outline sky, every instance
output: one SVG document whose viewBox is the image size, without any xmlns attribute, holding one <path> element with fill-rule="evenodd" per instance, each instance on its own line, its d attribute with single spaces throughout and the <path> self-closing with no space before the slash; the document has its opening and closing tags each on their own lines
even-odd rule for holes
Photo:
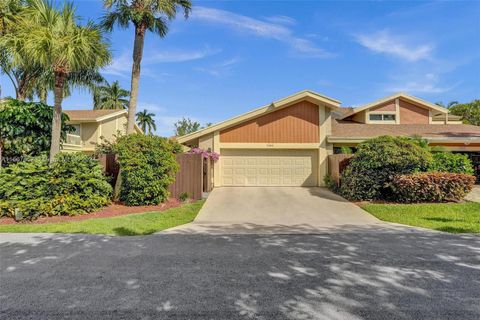
<svg viewBox="0 0 480 320">
<path fill-rule="evenodd" d="M 169 32 L 164 39 L 150 32 L 146 37 L 137 110 L 146 109 L 156 115 L 157 134 L 167 136 L 173 135 L 173 123 L 184 116 L 203 123 L 218 122 L 267 104 L 301 90 L 309 89 L 341 101 L 343 106 L 355 107 L 400 91 L 406 92 L 432 102 L 467 101 L 480 98 L 480 1 L 285 1 L 193 1 L 193 10 L 188 20 L 180 15 L 170 25 Z M 113 55 L 112 63 L 101 72 L 110 83 L 117 79 L 124 88 L 129 89 L 133 41 L 133 27 L 125 30 L 117 29 L 107 35 Z M 73 0 L 78 15 L 85 21 L 91 19 L 98 22 L 104 13 L 101 0 Z M 92 109 L 91 93 L 80 88 L 64 101 L 64 109 Z M 0 76 L 2 96 L 14 95 L 13 88 L 5 76 Z M 54 102 L 50 94 L 49 103 Z"/>
</svg>

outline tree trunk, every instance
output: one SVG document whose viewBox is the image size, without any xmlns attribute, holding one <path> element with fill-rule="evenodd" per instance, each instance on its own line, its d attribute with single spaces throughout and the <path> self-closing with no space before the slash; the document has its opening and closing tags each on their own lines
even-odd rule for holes
<svg viewBox="0 0 480 320">
<path fill-rule="evenodd" d="M 127 134 L 130 134 L 134 132 L 134 128 L 136 112 L 137 103 L 138 91 L 140 76 L 141 66 L 141 62 L 143 54 L 143 50 L 145 33 L 145 27 L 141 25 L 135 27 L 135 36 L 133 54 L 133 59 L 131 81 L 131 89 L 129 105 L 128 114 Z"/>
<path fill-rule="evenodd" d="M 61 125 L 62 108 L 62 104 L 64 92 L 64 85 L 66 77 L 66 73 L 59 71 L 61 72 L 55 72 L 54 100 L 54 108 L 52 120 L 52 131 L 50 153 L 50 163 L 52 163 L 56 154 L 60 152 Z"/>
</svg>

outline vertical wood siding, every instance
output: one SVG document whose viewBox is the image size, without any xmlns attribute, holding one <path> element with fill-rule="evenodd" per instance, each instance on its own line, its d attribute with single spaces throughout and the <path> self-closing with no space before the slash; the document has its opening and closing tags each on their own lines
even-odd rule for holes
<svg viewBox="0 0 480 320">
<path fill-rule="evenodd" d="M 400 124 L 429 124 L 429 109 L 422 108 L 402 100 L 399 101 L 400 113 Z"/>
<path fill-rule="evenodd" d="M 187 193 L 189 198 L 197 200 L 202 198 L 203 182 L 203 157 L 199 154 L 176 154 L 176 160 L 179 165 L 179 169 L 176 174 L 175 181 L 169 188 L 170 196 L 177 199 L 183 192 Z"/>
<path fill-rule="evenodd" d="M 220 132 L 220 142 L 229 143 L 314 143 L 319 142 L 319 113 L 318 106 L 307 101 L 303 101 L 296 104 L 248 121 L 224 130 Z"/>
</svg>

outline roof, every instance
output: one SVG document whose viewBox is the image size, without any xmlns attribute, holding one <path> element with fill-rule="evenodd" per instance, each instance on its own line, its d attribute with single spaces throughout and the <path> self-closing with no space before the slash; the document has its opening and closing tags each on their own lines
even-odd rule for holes
<svg viewBox="0 0 480 320">
<path fill-rule="evenodd" d="M 409 136 L 418 135 L 425 138 L 440 139 L 452 139 L 456 138 L 465 140 L 480 140 L 480 126 L 461 124 L 398 124 L 394 125 L 388 124 L 365 124 L 351 121 L 337 120 L 332 120 L 332 133 L 328 141 L 341 140 L 363 140 L 383 135 L 400 136 Z"/>
<path fill-rule="evenodd" d="M 69 116 L 70 121 L 74 121 L 95 122 L 102 121 L 109 118 L 128 113 L 126 109 L 114 109 L 112 110 L 63 110 L 63 112 Z"/>
<path fill-rule="evenodd" d="M 417 105 L 423 106 L 443 113 L 448 113 L 448 109 L 442 107 L 437 105 L 413 96 L 407 94 L 402 92 L 392 95 L 361 106 L 353 109 L 349 112 L 339 119 L 344 119 L 364 110 L 369 109 L 376 106 L 395 99 L 400 98 L 407 101 L 411 102 Z"/>
<path fill-rule="evenodd" d="M 232 118 L 187 135 L 178 138 L 178 143 L 184 143 L 218 130 L 221 130 L 246 121 L 252 119 L 259 117 L 266 114 L 292 105 L 300 101 L 306 100 L 315 103 L 321 103 L 330 108 L 336 110 L 340 109 L 340 101 L 315 92 L 310 90 L 304 90 L 275 101 L 269 104 Z"/>
</svg>

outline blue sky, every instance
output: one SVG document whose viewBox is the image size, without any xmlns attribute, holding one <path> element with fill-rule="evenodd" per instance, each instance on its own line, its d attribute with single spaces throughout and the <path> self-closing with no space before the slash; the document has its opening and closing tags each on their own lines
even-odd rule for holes
<svg viewBox="0 0 480 320">
<path fill-rule="evenodd" d="M 164 40 L 153 34 L 147 34 L 144 56 L 138 110 L 146 109 L 156 114 L 157 134 L 170 136 L 173 132 L 172 123 L 184 116 L 203 122 L 217 122 L 263 105 L 300 90 L 310 89 L 342 101 L 342 106 L 357 106 L 399 91 L 404 91 L 433 102 L 456 100 L 466 102 L 480 97 L 480 1 L 409 2 L 405 1 L 194 1 L 194 8 L 190 18 L 186 20 L 180 17 L 171 24 L 169 33 Z M 133 29 L 117 30 L 109 35 L 114 58 L 113 63 L 102 72 L 109 81 L 119 80 L 123 87 L 129 90 Z M 81 17 L 98 20 L 103 12 L 101 1 L 78 1 L 73 1 Z M 78 90 L 64 102 L 64 109 L 91 109 L 91 95 L 84 90 Z M 2 95 L 13 95 L 12 87 L 5 76 L 1 76 Z"/>
</svg>

